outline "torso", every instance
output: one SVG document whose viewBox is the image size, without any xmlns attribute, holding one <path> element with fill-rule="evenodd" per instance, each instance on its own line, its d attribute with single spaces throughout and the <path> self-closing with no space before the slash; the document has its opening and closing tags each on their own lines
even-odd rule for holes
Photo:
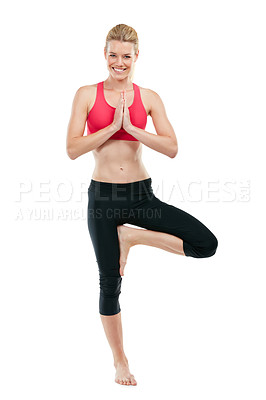
<svg viewBox="0 0 266 400">
<path fill-rule="evenodd" d="M 147 179 L 150 177 L 142 161 L 142 144 L 140 141 L 118 140 L 113 140 L 109 139 L 100 146 L 92 151 L 95 159 L 95 167 L 92 175 L 92 179 L 99 181 L 115 183 L 124 183 Z M 104 88 L 104 95 L 107 102 L 111 106 L 116 107 L 120 97 L 120 92 L 115 92 Z M 97 84 L 86 86 L 88 90 L 88 109 L 87 116 L 95 103 L 97 88 Z M 148 117 L 150 114 L 150 106 L 151 102 L 150 97 L 149 90 L 144 88 L 139 87 L 142 101 Z M 133 103 L 134 93 L 133 89 L 131 90 L 127 90 L 127 102 L 128 108 Z"/>
</svg>

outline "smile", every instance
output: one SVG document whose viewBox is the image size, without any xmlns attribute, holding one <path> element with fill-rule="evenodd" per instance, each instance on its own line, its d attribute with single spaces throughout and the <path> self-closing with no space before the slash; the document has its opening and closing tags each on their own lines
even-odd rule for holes
<svg viewBox="0 0 266 400">
<path fill-rule="evenodd" d="M 125 71 L 126 69 L 127 68 L 123 69 L 118 69 L 114 67 L 111 68 L 116 72 L 121 73 Z"/>
</svg>

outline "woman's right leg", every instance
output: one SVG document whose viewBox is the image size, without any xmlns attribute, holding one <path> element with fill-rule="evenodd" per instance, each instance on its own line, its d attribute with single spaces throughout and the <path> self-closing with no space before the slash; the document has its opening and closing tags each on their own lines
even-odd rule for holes
<svg viewBox="0 0 266 400">
<path fill-rule="evenodd" d="M 101 319 L 107 339 L 112 351 L 116 370 L 115 382 L 122 384 L 136 385 L 137 383 L 134 377 L 129 370 L 128 363 L 123 346 L 123 337 L 121 315 L 121 311 L 119 301 L 119 296 L 121 292 L 122 277 L 119 272 L 119 262 L 120 252 L 116 221 L 112 216 L 112 203 L 104 202 L 96 199 L 94 191 L 89 191 L 88 218 L 88 227 L 94 249 L 99 272 L 100 287 L 99 306 L 99 310 Z"/>
</svg>

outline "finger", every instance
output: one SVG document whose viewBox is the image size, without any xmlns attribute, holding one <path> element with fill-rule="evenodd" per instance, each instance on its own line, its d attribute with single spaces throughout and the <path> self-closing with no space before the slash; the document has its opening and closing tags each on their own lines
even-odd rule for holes
<svg viewBox="0 0 266 400">
<path fill-rule="evenodd" d="M 119 108 L 120 106 L 123 110 L 124 102 L 124 98 L 123 100 L 122 95 L 119 103 Z"/>
</svg>

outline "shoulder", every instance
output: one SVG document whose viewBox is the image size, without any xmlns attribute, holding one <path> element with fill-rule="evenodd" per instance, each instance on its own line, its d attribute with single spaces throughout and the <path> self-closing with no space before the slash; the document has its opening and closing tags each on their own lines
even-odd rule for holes
<svg viewBox="0 0 266 400">
<path fill-rule="evenodd" d="M 149 115 L 151 115 L 152 109 L 153 108 L 157 105 L 162 105 L 162 101 L 158 93 L 151 89 L 139 86 L 141 96 L 147 107 L 149 111 Z"/>
<path fill-rule="evenodd" d="M 81 95 L 79 96 L 84 96 L 89 95 L 93 93 L 94 93 L 97 88 L 97 82 L 96 84 L 86 85 L 82 86 L 77 89 L 76 94 Z"/>
<path fill-rule="evenodd" d="M 153 90 L 148 88 L 144 88 L 139 86 L 141 94 L 141 96 L 142 96 L 150 103 L 158 102 L 162 102 L 161 98 L 158 93 Z"/>
<path fill-rule="evenodd" d="M 141 95 L 144 100 L 148 106 L 149 110 L 149 115 L 151 115 L 152 109 L 155 110 L 156 108 L 160 109 L 164 108 L 164 106 L 162 100 L 160 96 L 157 92 L 153 90 L 148 88 L 144 88 L 139 86 Z"/>
<path fill-rule="evenodd" d="M 86 102 L 88 113 L 94 103 L 96 97 L 97 89 L 97 83 L 94 84 L 81 86 L 77 89 L 75 94 L 75 98 L 78 100 L 83 102 L 84 104 Z"/>
</svg>

